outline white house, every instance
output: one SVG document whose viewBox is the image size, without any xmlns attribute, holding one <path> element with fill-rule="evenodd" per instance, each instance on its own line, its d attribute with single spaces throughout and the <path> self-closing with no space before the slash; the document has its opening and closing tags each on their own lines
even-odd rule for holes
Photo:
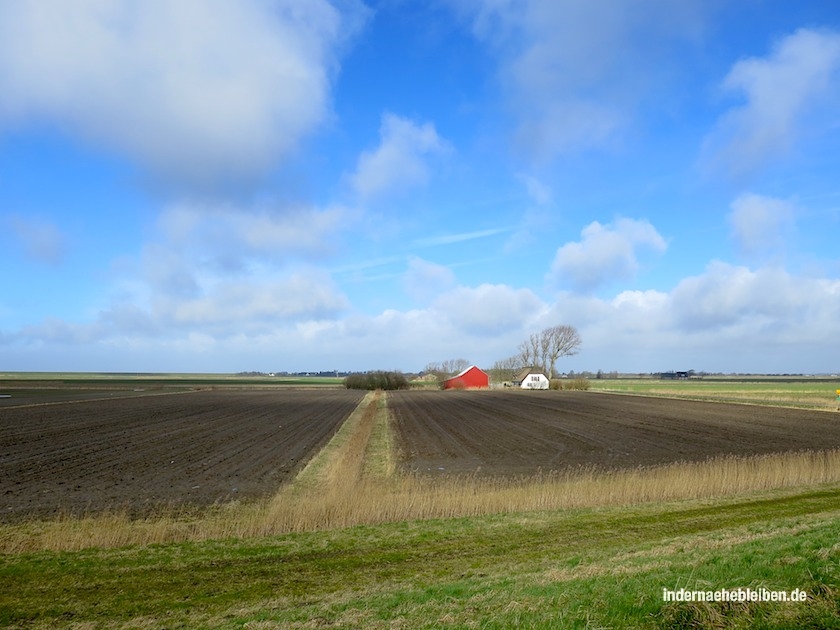
<svg viewBox="0 0 840 630">
<path fill-rule="evenodd" d="M 527 367 L 519 371 L 512 379 L 512 386 L 524 389 L 549 389 L 549 379 L 543 373 L 532 367 Z"/>
</svg>

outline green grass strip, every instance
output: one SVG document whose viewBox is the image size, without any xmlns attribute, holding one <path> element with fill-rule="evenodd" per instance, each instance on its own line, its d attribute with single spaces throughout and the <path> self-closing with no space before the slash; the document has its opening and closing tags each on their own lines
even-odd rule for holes
<svg viewBox="0 0 840 630">
<path fill-rule="evenodd" d="M 0 557 L 0 625 L 11 627 L 57 627 L 84 624 L 88 627 L 308 627 L 324 623 L 339 627 L 589 627 L 840 627 L 836 613 L 840 608 L 840 486 L 735 499 L 561 512 L 542 512 L 368 526 L 257 539 L 172 544 L 108 550 L 27 553 Z M 805 603 L 723 606 L 662 602 L 662 588 L 743 588 L 761 586 L 776 590 L 805 589 L 811 598 Z"/>
</svg>

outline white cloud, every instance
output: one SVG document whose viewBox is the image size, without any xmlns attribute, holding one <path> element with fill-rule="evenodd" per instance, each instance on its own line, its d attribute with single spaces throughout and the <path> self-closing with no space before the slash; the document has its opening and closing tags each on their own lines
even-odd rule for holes
<svg viewBox="0 0 840 630">
<path fill-rule="evenodd" d="M 181 203 L 170 207 L 160 217 L 158 239 L 147 244 L 139 261 L 138 278 L 125 290 L 129 297 L 118 300 L 110 317 L 114 321 L 127 314 L 131 324 L 138 321 L 138 313 L 125 305 L 137 306 L 159 327 L 187 327 L 220 335 L 263 329 L 295 322 L 335 317 L 349 306 L 346 298 L 337 288 L 329 275 L 309 266 L 330 256 L 331 244 L 343 227 L 348 212 L 342 208 L 285 207 L 266 204 L 246 207 Z"/>
<path fill-rule="evenodd" d="M 713 262 L 703 275 L 683 279 L 674 289 L 671 296 L 671 302 L 676 324 L 684 331 L 715 330 L 721 332 L 732 327 L 746 333 L 745 326 L 756 332 L 775 323 L 784 322 L 795 323 L 797 313 L 806 314 L 801 310 L 809 305 L 809 281 L 792 277 L 780 268 L 763 268 L 756 271 L 719 262 Z"/>
<path fill-rule="evenodd" d="M 836 339 L 840 337 L 840 279 L 798 277 L 776 267 L 754 269 L 715 262 L 700 274 L 684 279 L 669 291 L 623 291 L 608 299 L 568 292 L 560 295 L 549 305 L 527 290 L 505 285 L 458 286 L 447 291 L 425 309 L 386 310 L 372 316 L 352 311 L 328 278 L 316 272 L 299 272 L 275 278 L 250 278 L 241 283 L 219 281 L 196 298 L 157 304 L 157 311 L 125 303 L 112 306 L 93 324 L 73 324 L 53 319 L 6 336 L 3 355 L 16 364 L 37 366 L 48 354 L 63 369 L 161 370 L 160 356 L 166 356 L 168 369 L 229 371 L 239 369 L 419 369 L 429 362 L 459 355 L 485 367 L 513 352 L 530 333 L 561 322 L 577 326 L 583 340 L 580 355 L 563 360 L 560 370 L 588 370 L 657 371 L 679 369 L 756 372 L 837 372 Z M 66 350 L 74 344 L 86 344 L 81 363 L 77 350 Z"/>
<path fill-rule="evenodd" d="M 393 192 L 403 192 L 408 189 L 425 184 L 429 177 L 428 158 L 450 151 L 450 145 L 438 135 L 433 124 L 429 123 L 418 124 L 410 120 L 387 112 L 382 118 L 380 129 L 380 144 L 376 149 L 364 152 L 360 155 L 355 172 L 348 177 L 353 189 L 364 201 Z"/>
<path fill-rule="evenodd" d="M 765 373 L 780 372 L 829 372 L 837 370 L 835 346 L 831 340 L 840 337 L 840 280 L 795 276 L 776 266 L 754 269 L 714 261 L 703 273 L 683 279 L 670 291 L 624 291 L 609 300 L 572 293 L 561 294 L 548 313 L 549 320 L 571 323 L 579 328 L 583 342 L 581 354 L 572 363 L 572 369 L 643 371 L 678 369 Z"/>
<path fill-rule="evenodd" d="M 291 273 L 242 277 L 232 280 L 202 277 L 187 295 L 149 284 L 133 294 L 123 296 L 101 310 L 95 319 L 86 323 L 74 323 L 51 317 L 38 324 L 27 326 L 12 336 L 16 340 L 37 346 L 41 344 L 89 344 L 96 347 L 105 344 L 123 345 L 127 352 L 134 343 L 142 346 L 166 343 L 180 343 L 193 336 L 200 336 L 214 343 L 231 338 L 253 339 L 280 330 L 287 330 L 301 323 L 335 319 L 349 308 L 348 300 L 337 288 L 328 275 L 316 270 L 300 270 Z"/>
<path fill-rule="evenodd" d="M 363 21 L 367 11 L 360 3 L 344 2 L 344 16 L 325 0 L 178 0 L 52 2 L 47 5 L 37 0 L 8 0 L 0 6 L 0 128 L 42 122 L 56 125 L 71 135 L 123 154 L 151 169 L 157 176 L 206 185 L 220 179 L 250 179 L 263 173 L 286 154 L 328 115 L 330 83 L 342 43 Z"/>
<path fill-rule="evenodd" d="M 427 261 L 417 257 L 411 257 L 408 262 L 408 268 L 403 277 L 403 285 L 407 293 L 413 298 L 419 301 L 426 301 L 455 286 L 456 282 L 455 275 L 448 267 Z"/>
<path fill-rule="evenodd" d="M 666 241 L 648 221 L 620 218 L 613 224 L 603 225 L 596 221 L 582 229 L 580 241 L 567 243 L 558 249 L 551 267 L 549 277 L 553 282 L 563 285 L 570 285 L 577 290 L 588 291 L 615 280 L 625 280 L 634 277 L 639 268 L 638 253 L 640 249 L 649 249 L 655 252 L 663 252 L 667 246 Z"/>
<path fill-rule="evenodd" d="M 744 96 L 745 103 L 724 113 L 703 149 L 709 162 L 720 160 L 736 175 L 747 173 L 770 159 L 788 151 L 798 138 L 805 114 L 813 112 L 819 105 L 835 101 L 840 93 L 840 32 L 801 29 L 778 42 L 768 57 L 744 59 L 734 65 L 722 83 L 723 90 Z"/>
<path fill-rule="evenodd" d="M 200 297 L 175 300 L 159 297 L 153 305 L 153 316 L 159 321 L 179 327 L 205 331 L 215 336 L 226 336 L 236 334 L 251 334 L 255 331 L 264 331 L 296 321 L 316 320 L 333 318 L 348 307 L 347 300 L 337 290 L 326 274 L 312 273 L 295 273 L 279 279 L 241 279 L 219 282 L 207 288 Z"/>
<path fill-rule="evenodd" d="M 458 286 L 443 293 L 428 307 L 403 311 L 389 309 L 375 315 L 353 314 L 340 321 L 327 322 L 311 341 L 311 349 L 330 348 L 328 353 L 339 361 L 355 363 L 361 369 L 388 367 L 417 371 L 430 362 L 443 360 L 452 356 L 463 356 L 472 362 L 488 367 L 497 359 L 512 354 L 520 342 L 534 330 L 545 314 L 547 306 L 529 290 L 502 285 L 485 284 L 476 287 Z"/>
<path fill-rule="evenodd" d="M 170 243 L 149 243 L 144 247 L 141 255 L 140 266 L 143 274 L 142 282 L 146 283 L 150 292 L 185 298 L 191 298 L 198 295 L 200 289 L 198 277 L 200 270 L 195 261 L 191 261 L 185 251 L 172 247 Z"/>
<path fill-rule="evenodd" d="M 789 238 L 794 225 L 794 207 L 791 202 L 750 193 L 745 193 L 734 200 L 731 205 L 732 211 L 728 217 L 734 239 L 742 252 L 751 257 L 762 257 L 783 251 L 786 242 Z"/>
<path fill-rule="evenodd" d="M 24 253 L 28 258 L 37 262 L 53 266 L 59 265 L 63 261 L 66 250 L 66 238 L 60 229 L 52 222 L 42 219 L 14 214 L 7 216 L 3 222 L 11 237 L 9 241 L 22 248 Z"/>
<path fill-rule="evenodd" d="M 336 318 L 350 307 L 347 299 L 329 274 L 313 266 L 330 255 L 330 244 L 342 228 L 346 214 L 342 208 L 286 208 L 268 205 L 241 207 L 182 203 L 168 207 L 159 218 L 158 231 L 136 257 L 125 257 L 111 270 L 116 279 L 109 299 L 95 320 L 83 329 L 90 338 L 105 341 L 116 338 L 181 339 L 187 331 L 216 338 L 244 335 L 251 336 L 304 322 Z M 63 335 L 69 342 L 80 336 L 78 325 L 49 326 L 51 339 Z M 24 336 L 34 339 L 39 327 Z"/>
<path fill-rule="evenodd" d="M 520 122 L 518 137 L 525 150 L 532 156 L 549 157 L 556 153 L 601 146 L 610 141 L 625 127 L 639 103 L 647 98 L 668 66 L 668 55 L 662 53 L 662 46 L 676 41 L 696 38 L 703 27 L 709 3 L 695 2 L 672 3 L 665 0 L 640 0 L 633 2 L 579 2 L 575 0 L 525 0 L 521 1 L 477 0 L 450 0 L 471 22 L 476 36 L 499 55 L 501 81 Z"/>
<path fill-rule="evenodd" d="M 483 284 L 477 287 L 458 287 L 442 295 L 435 301 L 433 308 L 460 330 L 467 334 L 482 336 L 526 330 L 529 322 L 536 320 L 542 313 L 545 304 L 529 289 L 516 289 L 506 285 Z"/>
<path fill-rule="evenodd" d="M 170 244 L 173 251 L 190 252 L 218 266 L 235 270 L 245 265 L 248 259 L 257 259 L 277 263 L 294 259 L 321 260 L 329 256 L 333 249 L 338 235 L 356 213 L 339 205 L 322 208 L 306 206 L 288 207 L 270 203 L 247 206 L 193 203 L 179 203 L 166 208 L 159 219 L 161 237 Z"/>
<path fill-rule="evenodd" d="M 460 354 L 485 367 L 515 352 L 517 345 L 531 333 L 562 322 L 578 327 L 583 341 L 580 354 L 559 364 L 560 370 L 594 370 L 657 371 L 676 369 L 767 372 L 837 371 L 835 345 L 830 341 L 840 336 L 840 280 L 796 277 L 778 268 L 751 269 L 717 262 L 668 291 L 623 291 L 608 299 L 568 292 L 558 295 L 554 304 L 547 304 L 529 291 L 505 285 L 460 286 L 448 291 L 427 308 L 403 311 L 389 310 L 373 316 L 355 315 L 325 323 L 304 346 L 313 349 L 326 347 L 344 363 L 358 357 L 365 367 L 395 366 L 417 370 L 430 361 Z"/>
</svg>

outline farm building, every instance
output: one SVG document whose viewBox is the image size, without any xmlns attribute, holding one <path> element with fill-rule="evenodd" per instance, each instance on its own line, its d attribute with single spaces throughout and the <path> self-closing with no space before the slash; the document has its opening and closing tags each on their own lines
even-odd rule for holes
<svg viewBox="0 0 840 630">
<path fill-rule="evenodd" d="M 443 381 L 443 389 L 489 388 L 489 377 L 485 372 L 473 365 L 467 368 L 458 374 L 450 378 Z"/>
<path fill-rule="evenodd" d="M 537 369 L 532 367 L 522 368 L 513 378 L 512 381 L 513 386 L 525 389 L 549 389 L 549 380 L 545 375 Z"/>
<path fill-rule="evenodd" d="M 666 372 L 660 373 L 660 379 L 665 380 L 687 380 L 694 375 L 694 370 L 688 371 L 676 371 Z"/>
</svg>

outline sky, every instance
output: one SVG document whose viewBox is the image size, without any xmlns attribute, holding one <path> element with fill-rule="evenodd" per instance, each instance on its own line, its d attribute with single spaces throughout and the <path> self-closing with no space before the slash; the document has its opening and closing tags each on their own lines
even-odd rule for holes
<svg viewBox="0 0 840 630">
<path fill-rule="evenodd" d="M 461 357 L 484 368 L 513 354 L 528 335 L 558 324 L 576 326 L 582 341 L 578 355 L 559 359 L 558 371 L 840 373 L 840 5 L 822 0 L 426 0 L 73 0 L 3 0 L 0 14 L 0 371 L 206 372 L 400 369 L 415 372 L 432 362 Z"/>
</svg>

